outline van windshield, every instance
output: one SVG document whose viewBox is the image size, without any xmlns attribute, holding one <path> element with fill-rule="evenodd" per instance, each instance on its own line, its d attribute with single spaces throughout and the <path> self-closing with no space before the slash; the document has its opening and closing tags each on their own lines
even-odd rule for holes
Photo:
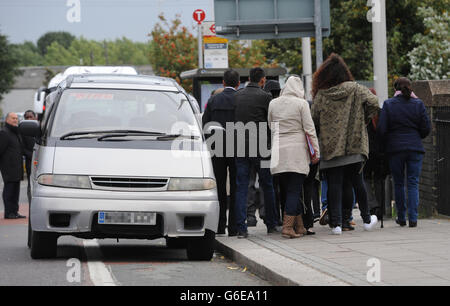
<svg viewBox="0 0 450 306">
<path fill-rule="evenodd" d="M 96 89 L 67 89 L 63 93 L 56 112 L 50 137 L 60 137 L 68 133 L 90 131 L 132 130 L 149 131 L 169 134 L 177 131 L 172 128 L 182 125 L 189 128 L 192 134 L 199 135 L 199 131 L 193 111 L 185 95 L 177 92 L 126 90 Z"/>
</svg>

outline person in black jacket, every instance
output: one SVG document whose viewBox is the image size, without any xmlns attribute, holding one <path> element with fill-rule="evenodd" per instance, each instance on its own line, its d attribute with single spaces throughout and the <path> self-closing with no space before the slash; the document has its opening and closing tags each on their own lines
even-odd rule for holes
<svg viewBox="0 0 450 306">
<path fill-rule="evenodd" d="M 30 182 L 31 168 L 31 164 L 34 146 L 35 144 L 35 138 L 30 136 L 23 136 L 22 134 L 23 146 L 24 153 L 25 159 L 25 165 L 27 176 L 27 183 L 28 181 L 27 192 L 28 199 L 29 205 L 31 202 L 31 186 Z M 37 117 L 35 113 L 31 110 L 27 110 L 24 114 L 24 119 L 27 120 L 37 120 Z"/>
<path fill-rule="evenodd" d="M 264 193 L 265 216 L 264 220 L 269 234 L 279 232 L 277 228 L 278 223 L 275 205 L 275 196 L 273 186 L 273 181 L 268 165 L 262 166 L 262 161 L 267 162 L 267 158 L 270 158 L 270 131 L 268 125 L 268 109 L 272 96 L 263 90 L 266 81 L 264 69 L 257 67 L 250 70 L 249 84 L 243 89 L 239 91 L 235 94 L 236 100 L 235 119 L 236 125 L 236 129 L 239 130 L 239 125 L 248 125 L 249 130 L 254 123 L 257 131 L 250 132 L 244 127 L 244 133 L 238 132 L 238 139 L 236 163 L 236 213 L 238 229 L 238 238 L 246 238 L 248 234 L 246 221 L 247 217 L 247 202 L 250 167 L 254 166 L 258 173 L 260 185 Z M 239 135 L 244 135 L 244 140 L 245 148 L 239 147 L 242 143 L 239 138 Z M 269 156 L 263 156 L 262 148 L 267 148 L 269 152 Z M 260 131 L 260 127 L 266 128 L 267 135 L 261 135 Z"/>
<path fill-rule="evenodd" d="M 230 199 L 228 223 L 228 236 L 237 236 L 235 212 L 235 190 L 236 174 L 235 157 L 227 155 L 226 134 L 222 130 L 222 143 L 223 147 L 219 148 L 215 142 L 212 148 L 212 161 L 214 173 L 216 178 L 219 203 L 220 207 L 219 222 L 217 234 L 224 235 L 227 222 L 227 193 L 226 189 L 227 175 L 228 170 L 230 177 Z M 210 123 L 218 124 L 225 129 L 227 128 L 227 123 L 234 123 L 235 99 L 234 95 L 240 84 L 240 78 L 239 73 L 234 70 L 230 69 L 224 72 L 223 80 L 224 90 L 221 92 L 212 96 L 208 101 L 202 120 L 204 126 Z M 220 132 L 216 130 L 215 133 Z"/>
<path fill-rule="evenodd" d="M 19 207 L 20 182 L 23 178 L 23 155 L 22 146 L 18 130 L 18 116 L 14 113 L 8 113 L 5 122 L 5 127 L 0 132 L 0 168 L 4 184 L 3 195 L 4 208 L 4 219 L 11 219 L 26 218 L 18 213 Z"/>
</svg>

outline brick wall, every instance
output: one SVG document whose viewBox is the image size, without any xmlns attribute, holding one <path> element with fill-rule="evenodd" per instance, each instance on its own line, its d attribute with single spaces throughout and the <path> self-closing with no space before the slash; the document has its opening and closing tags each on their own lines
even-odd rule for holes
<svg viewBox="0 0 450 306">
<path fill-rule="evenodd" d="M 439 81 L 419 81 L 413 83 L 414 92 L 423 100 L 431 120 L 432 130 L 429 136 L 423 140 L 424 147 L 426 151 L 423 162 L 419 188 L 420 198 L 419 213 L 420 217 L 428 217 L 438 215 L 438 205 L 450 205 L 450 199 L 440 196 L 443 188 L 450 188 L 450 186 L 444 186 L 443 182 L 439 182 L 438 171 L 438 163 L 437 161 L 444 150 L 450 153 L 450 148 L 439 148 L 437 136 L 437 126 L 435 121 L 442 113 L 442 109 L 450 107 L 450 80 L 443 80 Z"/>
</svg>

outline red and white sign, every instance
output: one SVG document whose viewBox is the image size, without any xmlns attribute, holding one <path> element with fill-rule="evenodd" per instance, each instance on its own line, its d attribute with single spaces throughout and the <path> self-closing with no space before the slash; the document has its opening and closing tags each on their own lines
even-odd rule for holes
<svg viewBox="0 0 450 306">
<path fill-rule="evenodd" d="M 201 24 L 204 19 L 205 19 L 206 15 L 204 11 L 200 9 L 198 9 L 194 11 L 193 15 L 193 19 L 199 24 Z"/>
<path fill-rule="evenodd" d="M 204 37 L 216 36 L 215 27 L 215 22 L 211 21 L 204 21 L 202 24 L 202 32 Z"/>
<path fill-rule="evenodd" d="M 215 28 L 215 24 L 214 24 L 210 27 L 209 26 L 209 30 L 213 33 L 216 34 Z"/>
</svg>

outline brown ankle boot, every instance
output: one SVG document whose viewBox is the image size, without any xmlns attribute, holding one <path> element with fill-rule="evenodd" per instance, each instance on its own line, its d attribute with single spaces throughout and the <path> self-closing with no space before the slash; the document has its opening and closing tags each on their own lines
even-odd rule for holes
<svg viewBox="0 0 450 306">
<path fill-rule="evenodd" d="M 294 229 L 295 229 L 296 234 L 302 235 L 306 235 L 307 234 L 307 230 L 306 229 L 304 226 L 302 215 L 299 215 L 295 217 Z"/>
<path fill-rule="evenodd" d="M 296 216 L 290 216 L 285 214 L 284 216 L 283 223 L 282 233 L 282 237 L 287 238 L 298 238 L 302 235 L 299 235 L 295 232 L 293 228 Z"/>
</svg>

